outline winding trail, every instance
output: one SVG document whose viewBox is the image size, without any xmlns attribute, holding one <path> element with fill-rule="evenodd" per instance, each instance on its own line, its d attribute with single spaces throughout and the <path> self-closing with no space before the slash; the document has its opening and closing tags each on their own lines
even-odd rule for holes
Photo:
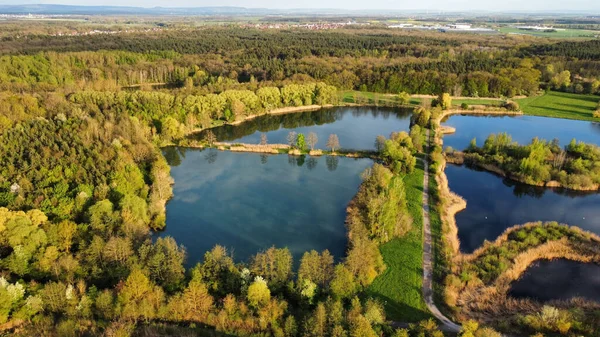
<svg viewBox="0 0 600 337">
<path fill-rule="evenodd" d="M 444 331 L 453 332 L 460 332 L 461 327 L 444 316 L 435 304 L 433 297 L 433 250 L 431 230 L 429 211 L 430 211 L 429 202 L 429 160 L 427 155 L 423 158 L 424 168 L 423 195 L 423 205 L 422 203 L 423 215 L 424 241 L 423 248 L 423 279 L 422 292 L 427 307 L 434 317 L 441 322 L 441 327 Z M 426 135 L 428 150 L 430 146 L 430 135 L 428 129 Z"/>
</svg>

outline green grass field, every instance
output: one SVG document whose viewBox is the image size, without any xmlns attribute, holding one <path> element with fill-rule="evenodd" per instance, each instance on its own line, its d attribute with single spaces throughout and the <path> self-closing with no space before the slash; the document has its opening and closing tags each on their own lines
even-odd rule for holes
<svg viewBox="0 0 600 337">
<path fill-rule="evenodd" d="M 397 95 L 369 92 L 365 92 L 348 90 L 340 93 L 342 102 L 347 103 L 355 103 L 355 96 L 362 95 L 363 99 L 368 99 L 368 103 L 374 103 L 376 99 L 381 101 L 394 103 L 397 104 Z M 469 105 L 499 106 L 504 102 L 501 100 L 486 98 L 468 98 L 466 99 L 453 99 L 452 104 L 456 107 L 460 106 L 463 102 Z M 419 105 L 422 99 L 417 97 L 412 97 L 407 105 L 415 106 Z"/>
<path fill-rule="evenodd" d="M 475 98 L 471 98 L 473 99 L 453 99 L 452 101 L 452 105 L 455 106 L 459 106 L 463 103 L 465 103 L 469 105 L 475 105 L 496 106 L 501 106 L 503 102 L 502 100 L 487 99 L 483 98 L 481 99 Z"/>
<path fill-rule="evenodd" d="M 380 249 L 385 261 L 387 268 L 384 273 L 377 278 L 366 291 L 366 295 L 380 300 L 385 306 L 388 319 L 403 322 L 416 322 L 431 317 L 426 308 L 422 295 L 422 276 L 423 232 L 422 201 L 423 165 L 418 161 L 418 166 L 413 173 L 405 177 L 406 190 L 409 208 L 414 221 L 412 230 L 403 237 L 391 241 L 381 246 Z"/>
<path fill-rule="evenodd" d="M 368 103 L 373 104 L 376 99 L 380 101 L 396 104 L 398 104 L 397 95 L 391 94 L 378 93 L 370 92 L 364 92 L 351 90 L 341 91 L 341 98 L 342 102 L 347 103 L 356 103 L 353 97 L 362 95 L 362 97 L 368 99 Z M 416 98 L 411 98 L 409 105 L 417 105 L 420 103 L 420 99 Z"/>
<path fill-rule="evenodd" d="M 558 118 L 573 119 L 591 121 L 600 121 L 600 119 L 592 117 L 600 98 L 599 96 L 556 92 L 551 91 L 543 95 L 516 100 L 519 104 L 523 112 L 528 115 L 552 117 Z"/>
<path fill-rule="evenodd" d="M 600 31 L 573 29 L 559 30 L 555 32 L 532 31 L 524 30 L 512 27 L 502 27 L 498 29 L 500 33 L 511 34 L 518 34 L 549 38 L 566 39 L 592 39 L 596 36 L 600 35 Z"/>
</svg>

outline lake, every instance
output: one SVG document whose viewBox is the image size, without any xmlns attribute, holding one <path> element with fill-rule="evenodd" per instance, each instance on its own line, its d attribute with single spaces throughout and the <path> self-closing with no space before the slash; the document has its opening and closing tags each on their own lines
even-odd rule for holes
<svg viewBox="0 0 600 337">
<path fill-rule="evenodd" d="M 210 129 L 216 136 L 218 141 L 258 144 L 262 133 L 266 133 L 269 144 L 287 144 L 288 132 L 293 131 L 307 135 L 310 131 L 316 133 L 318 138 L 317 148 L 324 148 L 330 134 L 337 134 L 342 148 L 347 149 L 365 150 L 374 149 L 375 139 L 377 135 L 389 136 L 392 131 L 409 131 L 412 109 L 407 109 L 376 107 L 336 107 L 306 112 L 272 115 L 263 115 L 236 125 L 226 125 Z M 197 139 L 203 139 L 205 131 L 191 136 Z"/>
<path fill-rule="evenodd" d="M 538 261 L 528 268 L 518 281 L 513 282 L 509 295 L 516 298 L 531 298 L 543 302 L 554 300 L 566 300 L 576 297 L 582 297 L 594 301 L 600 302 L 600 265 L 578 262 L 564 259 L 552 260 L 554 261 L 544 260 Z"/>
<path fill-rule="evenodd" d="M 490 134 L 505 132 L 512 136 L 513 140 L 525 145 L 535 137 L 551 141 L 556 137 L 562 146 L 567 145 L 574 137 L 579 141 L 600 145 L 600 123 L 531 116 L 479 116 L 455 115 L 450 117 L 442 124 L 456 128 L 456 134 L 444 135 L 444 148 L 449 146 L 458 150 L 465 150 L 472 139 L 476 138 L 477 143 L 480 147 Z"/>
<path fill-rule="evenodd" d="M 456 214 L 456 221 L 458 228 L 458 234 L 461 244 L 461 251 L 469 253 L 483 244 L 484 240 L 493 241 L 506 229 L 515 225 L 536 221 L 554 221 L 580 227 L 600 235 L 600 193 L 586 193 L 557 189 L 530 186 L 505 179 L 489 172 L 449 164 L 445 171 L 448 178 L 450 190 L 463 197 L 467 202 L 467 208 Z"/>
<path fill-rule="evenodd" d="M 346 207 L 356 193 L 361 182 L 360 174 L 373 163 L 370 159 L 354 159 L 342 157 L 316 157 L 223 152 L 212 149 L 203 150 L 171 147 L 162 150 L 171 167 L 171 174 L 175 182 L 173 188 L 174 196 L 167 204 L 167 227 L 159 236 L 171 236 L 186 247 L 188 254 L 187 266 L 191 266 L 202 260 L 204 253 L 219 244 L 233 252 L 236 262 L 246 261 L 253 255 L 272 246 L 289 248 L 297 262 L 305 251 L 313 249 L 320 251 L 328 249 L 338 261 L 344 255 L 347 241 L 345 225 Z"/>
</svg>

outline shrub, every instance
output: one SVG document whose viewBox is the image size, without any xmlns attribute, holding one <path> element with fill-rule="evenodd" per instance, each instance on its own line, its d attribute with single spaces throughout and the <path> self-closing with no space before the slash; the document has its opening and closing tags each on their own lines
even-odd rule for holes
<svg viewBox="0 0 600 337">
<path fill-rule="evenodd" d="M 502 105 L 506 110 L 511 111 L 518 111 L 520 110 L 520 106 L 516 102 L 512 101 L 507 101 Z"/>
<path fill-rule="evenodd" d="M 409 94 L 405 92 L 400 92 L 398 96 L 398 100 L 401 105 L 405 105 L 409 103 L 410 101 L 410 96 Z"/>
<path fill-rule="evenodd" d="M 461 109 L 467 110 L 468 108 L 469 110 L 469 106 L 468 104 L 463 102 L 461 105 Z"/>
</svg>

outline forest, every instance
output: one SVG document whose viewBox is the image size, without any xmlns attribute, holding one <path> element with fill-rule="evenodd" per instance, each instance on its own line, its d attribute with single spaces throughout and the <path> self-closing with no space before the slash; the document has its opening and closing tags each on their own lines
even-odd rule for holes
<svg viewBox="0 0 600 337">
<path fill-rule="evenodd" d="M 413 226 L 403 178 L 415 170 L 418 157 L 426 150 L 425 131 L 449 104 L 449 93 L 455 96 L 508 98 L 534 95 L 543 90 L 598 94 L 600 89 L 600 45 L 595 42 L 548 42 L 508 37 L 394 32 L 380 28 L 316 32 L 292 30 L 272 31 L 226 27 L 203 27 L 189 31 L 78 36 L 25 35 L 21 37 L 3 36 L 0 42 L 0 298 L 0 331 L 19 336 L 138 336 L 145 327 L 152 336 L 175 328 L 174 334 L 220 336 L 444 336 L 432 319 L 396 329 L 389 325 L 382 301 L 365 297 L 365 289 L 387 269 L 379 247 L 410 232 Z M 362 174 L 363 182 L 347 210 L 347 255 L 336 264 L 329 252 L 308 251 L 296 262 L 287 248 L 271 247 L 243 263 L 236 262 L 228 250 L 218 245 L 206 253 L 202 262 L 186 270 L 186 249 L 171 238 L 153 238 L 152 234 L 166 227 L 165 204 L 172 195 L 170 170 L 160 148 L 176 144 L 186 146 L 191 138 L 204 139 L 206 133 L 193 133 L 286 107 L 340 104 L 342 90 L 387 93 L 408 101 L 411 94 L 439 95 L 434 108 L 424 102 L 415 111 L 410 132 L 398 132 L 376 138 L 377 163 Z M 505 134 L 489 138 L 482 148 L 474 146 L 465 151 L 465 158 L 475 158 L 518 173 L 535 184 L 555 180 L 568 187 L 588 187 L 600 183 L 599 149 L 576 141 L 561 149 L 556 143 L 537 140 L 526 146 L 515 146 Z M 464 268 L 470 279 L 490 282 L 506 269 L 493 267 L 511 259 L 490 249 L 489 253 Z M 288 123 L 286 116 L 271 115 L 262 125 L 225 129 L 224 139 Z M 498 336 L 496 332 L 473 321 L 465 321 L 461 336 Z M 321 124 L 337 118 L 330 112 L 316 117 L 307 113 L 301 125 Z M 585 316 L 577 332 L 586 333 L 591 318 Z M 461 290 L 467 280 L 449 279 Z"/>
<path fill-rule="evenodd" d="M 205 28 L 184 35 L 166 32 L 145 36 L 134 35 L 61 37 L 31 36 L 26 39 L 12 40 L 6 37 L 0 46 L 5 55 L 0 58 L 0 87 L 40 91 L 61 89 L 68 91 L 86 89 L 115 91 L 122 87 L 157 84 L 207 93 L 218 93 L 227 89 L 255 89 L 259 86 L 301 81 L 322 82 L 339 88 L 391 93 L 430 94 L 449 92 L 456 96 L 505 97 L 534 94 L 540 87 L 596 94 L 599 88 L 600 67 L 596 57 L 600 48 L 597 42 L 578 42 L 578 48 L 569 48 L 569 41 L 552 44 L 519 46 L 519 40 L 486 39 L 476 36 L 424 36 L 377 31 L 325 32 L 287 31 L 264 32 L 247 29 Z"/>
</svg>

